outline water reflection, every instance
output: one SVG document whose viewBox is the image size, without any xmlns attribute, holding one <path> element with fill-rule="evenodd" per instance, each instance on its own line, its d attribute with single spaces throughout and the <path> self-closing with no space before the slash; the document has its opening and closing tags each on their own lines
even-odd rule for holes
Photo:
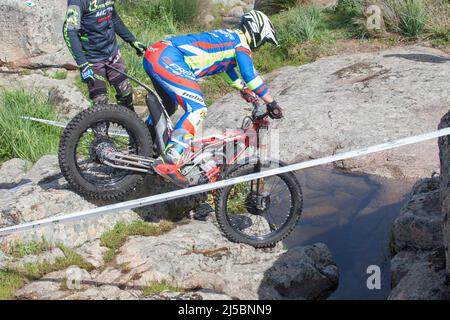
<svg viewBox="0 0 450 320">
<path fill-rule="evenodd" d="M 390 291 L 390 275 L 389 242 L 391 226 L 394 219 L 398 216 L 405 197 L 411 189 L 413 183 L 408 181 L 385 180 L 373 177 L 356 175 L 337 172 L 331 168 L 313 168 L 297 174 L 304 191 L 305 208 L 298 226 L 285 242 L 288 248 L 297 246 L 323 242 L 329 247 L 340 271 L 340 283 L 338 288 L 328 299 L 386 299 Z M 366 282 L 368 277 L 366 270 L 369 265 L 378 265 L 382 270 L 382 289 L 372 291 L 367 289 Z"/>
</svg>

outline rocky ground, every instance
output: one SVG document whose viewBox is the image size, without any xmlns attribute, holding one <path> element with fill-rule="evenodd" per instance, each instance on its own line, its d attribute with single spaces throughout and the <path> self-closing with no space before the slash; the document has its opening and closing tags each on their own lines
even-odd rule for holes
<svg viewBox="0 0 450 320">
<path fill-rule="evenodd" d="M 410 198 L 402 210 L 400 217 L 394 222 L 391 247 L 395 255 L 391 260 L 392 282 L 393 290 L 388 298 L 392 300 L 409 300 L 426 299 L 435 300 L 450 299 L 450 279 L 446 271 L 445 255 L 443 237 L 443 216 L 440 203 L 441 191 L 438 177 L 430 179 L 425 179 L 418 182 L 414 187 Z"/>
<path fill-rule="evenodd" d="M 87 270 L 71 266 L 46 274 L 39 280 L 30 282 L 16 292 L 15 297 L 21 299 L 206 299 L 232 298 L 247 299 L 265 298 L 270 299 L 314 299 L 324 297 L 336 288 L 339 276 L 337 268 L 327 247 L 322 244 L 306 247 L 300 247 L 287 251 L 280 245 L 273 249 L 264 251 L 227 241 L 220 233 L 214 218 L 201 222 L 186 218 L 169 233 L 156 237 L 132 237 L 121 247 L 114 260 L 106 263 L 103 258 L 107 248 L 101 246 L 99 238 L 103 233 L 112 229 L 117 222 L 129 223 L 140 220 L 142 216 L 159 222 L 164 208 L 153 207 L 143 211 L 127 211 L 103 217 L 4 237 L 0 239 L 0 269 L 25 271 L 39 263 L 51 265 L 59 258 L 64 258 L 64 254 L 59 247 L 52 247 L 44 253 L 17 258 L 5 253 L 16 244 L 44 238 L 50 243 L 72 247 L 92 268 Z M 0 170 L 0 198 L 2 205 L 0 212 L 0 226 L 7 226 L 60 214 L 89 209 L 99 204 L 90 203 L 69 190 L 67 184 L 60 175 L 56 156 L 45 156 L 33 166 L 23 160 L 14 159 L 4 164 Z M 75 289 L 69 284 L 72 275 L 76 275 L 78 285 Z M 156 292 L 148 288 L 156 285 L 163 286 Z"/>
<path fill-rule="evenodd" d="M 263 252 L 247 246 L 230 243 L 223 238 L 211 221 L 203 222 L 196 221 L 178 227 L 168 234 L 158 237 L 133 237 L 122 247 L 114 262 L 107 265 L 102 264 L 102 254 L 105 250 L 96 241 L 76 249 L 88 261 L 99 265 L 91 272 L 74 267 L 48 274 L 41 279 L 25 286 L 16 292 L 16 297 L 20 299 L 207 299 L 316 299 L 335 289 L 338 279 L 338 273 L 327 247 L 322 244 L 306 247 L 300 247 L 286 252 L 280 247 Z M 148 294 L 148 288 L 156 283 L 163 284 L 168 288 L 160 292 Z M 66 281 L 74 281 L 70 276 L 74 273 L 79 286 L 73 290 L 67 289 Z"/>
</svg>

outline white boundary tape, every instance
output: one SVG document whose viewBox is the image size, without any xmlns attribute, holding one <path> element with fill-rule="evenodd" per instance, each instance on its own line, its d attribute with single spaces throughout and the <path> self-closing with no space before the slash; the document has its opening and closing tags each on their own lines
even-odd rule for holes
<svg viewBox="0 0 450 320">
<path fill-rule="evenodd" d="M 25 120 L 26 120 L 40 123 L 50 125 L 56 127 L 65 128 L 67 127 L 67 123 L 49 120 L 42 119 L 30 117 L 20 117 Z M 116 130 L 110 130 L 109 133 L 114 136 L 117 136 L 128 137 L 128 135 L 126 131 Z"/>
<path fill-rule="evenodd" d="M 132 209 L 190 196 L 201 193 L 234 185 L 240 183 L 300 170 L 330 163 L 367 155 L 400 147 L 414 144 L 441 137 L 450 135 L 450 128 L 446 128 L 440 130 L 420 135 L 405 138 L 389 142 L 338 154 L 322 158 L 268 170 L 244 176 L 216 182 L 211 184 L 201 185 L 143 198 L 124 202 L 75 213 L 53 217 L 0 229 L 0 236 L 3 236 L 23 231 L 31 230 L 40 227 L 71 222 L 87 218 L 92 218 L 100 215 Z"/>
<path fill-rule="evenodd" d="M 67 125 L 67 123 L 54 121 L 42 119 L 30 117 L 27 117 L 23 116 L 25 117 L 21 117 L 22 119 L 36 122 L 46 124 L 57 127 L 65 128 Z"/>
</svg>

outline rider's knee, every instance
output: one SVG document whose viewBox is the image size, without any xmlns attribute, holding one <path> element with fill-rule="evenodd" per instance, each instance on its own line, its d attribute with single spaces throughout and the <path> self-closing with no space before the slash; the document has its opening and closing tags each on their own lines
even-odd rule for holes
<svg viewBox="0 0 450 320">
<path fill-rule="evenodd" d="M 209 110 L 205 107 L 203 108 L 201 108 L 194 111 L 192 113 L 196 115 L 201 121 L 205 119 L 207 115 L 208 111 Z"/>
</svg>

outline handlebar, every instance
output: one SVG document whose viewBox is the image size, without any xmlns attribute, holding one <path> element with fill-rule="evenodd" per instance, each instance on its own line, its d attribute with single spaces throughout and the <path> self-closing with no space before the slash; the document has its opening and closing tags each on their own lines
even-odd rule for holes
<svg viewBox="0 0 450 320">
<path fill-rule="evenodd" d="M 265 118 L 269 115 L 269 112 L 267 110 L 263 110 L 262 106 L 257 102 L 253 102 L 252 104 L 253 104 L 252 119 L 255 120 L 261 120 Z"/>
</svg>

